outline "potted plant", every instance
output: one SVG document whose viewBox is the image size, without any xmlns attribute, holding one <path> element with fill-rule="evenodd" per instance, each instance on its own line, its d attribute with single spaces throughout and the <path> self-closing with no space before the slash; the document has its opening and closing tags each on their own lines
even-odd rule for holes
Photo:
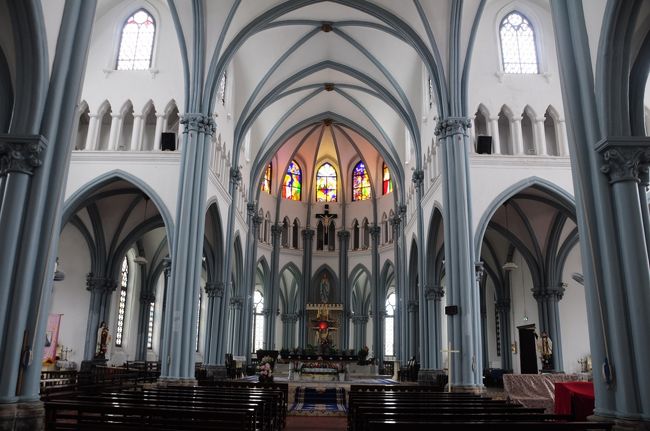
<svg viewBox="0 0 650 431">
<path fill-rule="evenodd" d="M 273 365 L 274 361 L 272 357 L 268 356 L 264 356 L 260 361 L 258 365 L 259 382 L 264 383 L 273 382 Z"/>
</svg>

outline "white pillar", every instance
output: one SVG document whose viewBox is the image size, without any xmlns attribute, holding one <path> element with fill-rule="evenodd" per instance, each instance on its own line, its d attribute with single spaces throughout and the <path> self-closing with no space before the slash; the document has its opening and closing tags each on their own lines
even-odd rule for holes
<svg viewBox="0 0 650 431">
<path fill-rule="evenodd" d="M 565 156 L 563 157 L 569 156 L 568 141 L 565 120 L 557 120 L 557 128 L 556 132 L 557 136 L 557 145 L 559 156 Z"/>
<path fill-rule="evenodd" d="M 85 150 L 90 151 L 97 150 L 98 134 L 99 130 L 98 126 L 99 116 L 98 114 L 89 114 L 89 125 L 88 130 L 85 147 Z"/>
<path fill-rule="evenodd" d="M 477 135 L 475 125 L 475 120 L 476 116 L 472 116 L 470 120 L 470 124 L 471 124 L 469 129 L 470 139 L 467 140 L 468 150 L 469 154 L 476 154 L 476 147 Z"/>
<path fill-rule="evenodd" d="M 492 153 L 497 155 L 501 154 L 500 143 L 499 127 L 498 123 L 499 117 L 489 117 L 489 127 L 490 133 L 492 137 Z"/>
<path fill-rule="evenodd" d="M 524 154 L 523 143 L 523 136 L 522 132 L 521 121 L 522 117 L 517 118 L 513 118 L 511 124 L 512 138 L 513 146 L 513 150 L 514 155 L 520 155 Z"/>
<path fill-rule="evenodd" d="M 142 128 L 143 114 L 134 114 L 132 133 L 130 145 L 130 151 L 137 151 L 140 149 L 142 134 Z"/>
<path fill-rule="evenodd" d="M 535 119 L 535 130 L 534 128 L 535 136 L 535 143 L 537 150 L 537 154 L 542 156 L 546 156 L 547 154 L 546 142 L 544 122 L 546 118 L 542 117 Z"/>
<path fill-rule="evenodd" d="M 118 147 L 118 143 L 119 139 L 121 126 L 122 122 L 122 114 L 111 114 L 112 119 L 111 124 L 109 137 L 108 150 L 111 151 L 116 151 Z"/>
<path fill-rule="evenodd" d="M 165 114 L 163 113 L 156 113 L 156 122 L 154 136 L 154 140 L 153 151 L 157 151 L 161 150 L 161 133 L 164 132 L 164 128 Z"/>
</svg>

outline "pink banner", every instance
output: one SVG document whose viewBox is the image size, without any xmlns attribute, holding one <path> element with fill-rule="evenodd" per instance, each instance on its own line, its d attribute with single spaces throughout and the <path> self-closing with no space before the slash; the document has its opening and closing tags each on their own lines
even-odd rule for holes
<svg viewBox="0 0 650 431">
<path fill-rule="evenodd" d="M 62 314 L 50 314 L 48 318 L 46 333 L 45 344 L 43 356 L 43 362 L 55 363 L 56 359 L 56 355 L 60 323 L 61 318 Z"/>
</svg>

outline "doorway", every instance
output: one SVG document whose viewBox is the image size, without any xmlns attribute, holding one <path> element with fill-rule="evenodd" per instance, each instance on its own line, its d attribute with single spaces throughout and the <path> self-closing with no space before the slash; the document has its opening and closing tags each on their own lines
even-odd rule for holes
<svg viewBox="0 0 650 431">
<path fill-rule="evenodd" d="M 536 347 L 536 339 L 535 324 L 530 325 L 519 326 L 520 359 L 521 374 L 538 374 L 538 369 Z"/>
</svg>

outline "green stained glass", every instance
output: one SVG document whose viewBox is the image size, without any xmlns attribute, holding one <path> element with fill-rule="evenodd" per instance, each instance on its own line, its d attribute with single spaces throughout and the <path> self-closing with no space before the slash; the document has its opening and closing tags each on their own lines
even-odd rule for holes
<svg viewBox="0 0 650 431">
<path fill-rule="evenodd" d="M 363 200 L 370 199 L 371 195 L 371 188 L 369 176 L 364 164 L 361 160 L 355 167 L 353 171 L 353 201 L 358 201 Z"/>
<path fill-rule="evenodd" d="M 302 186 L 301 182 L 302 174 L 300 167 L 295 161 L 293 161 L 290 163 L 284 178 L 282 190 L 282 197 L 285 199 L 300 201 L 301 199 L 301 190 Z"/>
<path fill-rule="evenodd" d="M 318 169 L 316 182 L 317 192 L 316 200 L 319 202 L 335 202 L 337 199 L 337 175 L 336 171 L 332 165 L 328 163 L 325 163 Z"/>
</svg>

